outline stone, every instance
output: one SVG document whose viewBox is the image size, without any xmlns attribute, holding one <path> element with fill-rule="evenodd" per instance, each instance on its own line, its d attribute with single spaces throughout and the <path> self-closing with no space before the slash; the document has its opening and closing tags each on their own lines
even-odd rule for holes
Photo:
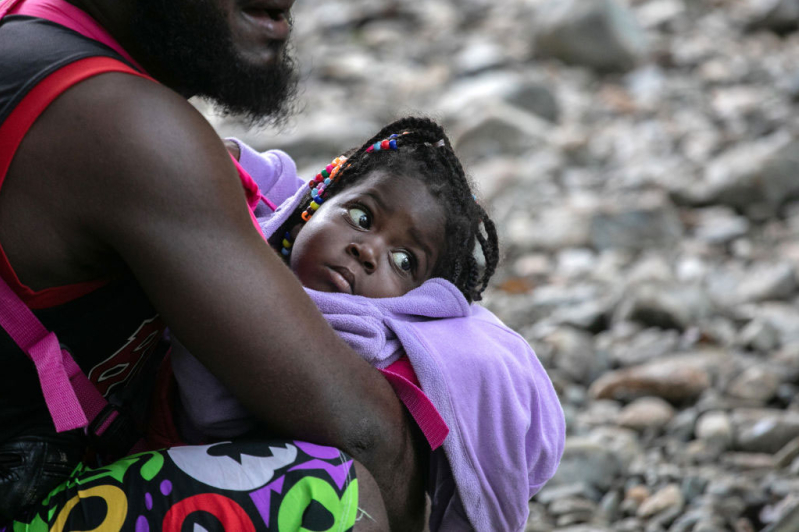
<svg viewBox="0 0 799 532">
<path fill-rule="evenodd" d="M 437 106 L 440 112 L 456 121 L 464 108 L 480 106 L 491 106 L 498 102 L 502 102 L 551 122 L 557 122 L 560 115 L 560 108 L 556 98 L 547 84 L 540 78 L 504 71 L 467 77 L 454 84 Z"/>
<path fill-rule="evenodd" d="M 724 244 L 747 234 L 750 228 L 750 222 L 746 217 L 737 215 L 730 207 L 711 207 L 709 208 L 699 209 L 694 213 L 697 217 L 694 227 L 694 235 L 701 240 L 713 244 Z"/>
<path fill-rule="evenodd" d="M 720 411 L 709 411 L 700 415 L 696 422 L 695 431 L 696 437 L 707 442 L 713 446 L 723 450 L 729 448 L 732 444 L 734 436 L 732 422 L 726 412 Z"/>
<path fill-rule="evenodd" d="M 656 492 L 650 497 L 643 501 L 636 513 L 637 517 L 642 518 L 647 518 L 664 511 L 674 508 L 681 510 L 685 503 L 682 493 L 678 485 L 674 484 L 669 484 Z"/>
<path fill-rule="evenodd" d="M 643 432 L 647 430 L 659 431 L 663 429 L 674 416 L 675 412 L 673 407 L 669 403 L 658 397 L 643 397 L 635 400 L 621 410 L 617 418 L 617 422 L 620 426 Z"/>
<path fill-rule="evenodd" d="M 620 198 L 616 201 L 605 203 L 602 208 L 595 213 L 591 222 L 591 243 L 596 249 L 621 248 L 631 250 L 639 250 L 645 248 L 667 248 L 675 244 L 683 234 L 683 226 L 672 203 L 664 196 L 658 193 L 649 193 L 630 197 Z"/>
<path fill-rule="evenodd" d="M 774 460 L 776 467 L 784 468 L 790 465 L 799 455 L 799 437 L 797 437 L 785 444 L 774 456 Z"/>
<path fill-rule="evenodd" d="M 545 342 L 552 346 L 554 350 L 553 358 L 555 367 L 561 370 L 575 381 L 580 383 L 589 384 L 608 367 L 601 364 L 601 359 L 595 355 L 592 336 L 584 331 L 567 327 L 561 327 L 544 338 Z"/>
<path fill-rule="evenodd" d="M 748 25 L 751 30 L 769 30 L 779 34 L 787 34 L 799 30 L 799 0 L 775 0 L 764 4 L 763 9 L 750 20 Z"/>
<path fill-rule="evenodd" d="M 499 156 L 519 155 L 543 147 L 549 128 L 548 123 L 534 115 L 522 112 L 513 107 L 496 105 L 470 116 L 460 124 L 453 136 L 453 146 L 467 165 L 484 159 Z"/>
<path fill-rule="evenodd" d="M 458 74 L 466 76 L 472 75 L 489 70 L 498 68 L 504 65 L 508 60 L 505 50 L 498 43 L 482 39 L 470 41 L 467 45 L 454 59 L 455 70 Z"/>
<path fill-rule="evenodd" d="M 765 404 L 775 396 L 782 381 L 780 376 L 776 372 L 760 366 L 752 366 L 744 371 L 730 383 L 726 390 L 728 395 L 742 399 L 748 399 Z"/>
<path fill-rule="evenodd" d="M 740 331 L 738 339 L 739 344 L 745 347 L 761 352 L 771 352 L 779 347 L 780 337 L 779 332 L 776 328 L 766 321 L 758 319 L 755 319 L 746 324 Z"/>
<path fill-rule="evenodd" d="M 713 309 L 712 302 L 701 287 L 677 283 L 647 283 L 631 287 L 618 306 L 614 315 L 614 321 L 637 321 L 648 327 L 657 327 L 663 329 L 674 329 L 683 330 L 692 325 L 709 317 Z"/>
<path fill-rule="evenodd" d="M 799 436 L 799 412 L 770 409 L 749 409 L 741 408 L 733 411 L 731 419 L 735 430 L 735 444 L 738 449 L 749 452 L 775 453 L 791 440 Z"/>
<path fill-rule="evenodd" d="M 551 251 L 569 247 L 580 247 L 588 245 L 590 241 L 590 211 L 567 204 L 562 206 L 547 208 L 532 212 L 519 212 L 509 218 L 507 225 L 508 240 L 521 249 L 526 251 L 541 250 Z"/>
<path fill-rule="evenodd" d="M 646 55 L 648 45 L 645 35 L 632 13 L 621 4 L 613 0 L 600 0 L 592 2 L 582 2 L 578 0 L 553 0 L 542 5 L 536 15 L 537 29 L 535 36 L 535 49 L 540 56 L 556 58 L 568 63 L 585 66 L 602 71 L 629 70 Z"/>
<path fill-rule="evenodd" d="M 785 134 L 778 133 L 750 143 L 741 143 L 731 148 L 709 163 L 702 180 L 693 185 L 688 195 L 699 203 L 711 203 L 720 204 L 743 210 L 759 204 L 773 212 L 784 203 L 799 196 L 799 184 L 793 179 L 799 166 L 799 141 Z"/>
<path fill-rule="evenodd" d="M 796 502 L 793 507 L 787 510 L 774 522 L 764 531 L 766 532 L 794 532 L 799 529 L 799 502 Z"/>
<path fill-rule="evenodd" d="M 665 330 L 655 327 L 649 327 L 629 337 L 617 339 L 607 336 L 598 336 L 596 340 L 597 350 L 604 349 L 609 351 L 611 360 L 616 366 L 624 367 L 637 365 L 660 358 L 677 350 L 680 338 L 679 332 L 672 330 Z"/>
<path fill-rule="evenodd" d="M 584 498 L 572 497 L 566 497 L 554 501 L 548 506 L 548 510 L 551 515 L 558 517 L 567 514 L 579 514 L 582 521 L 588 521 L 597 510 L 598 506 L 596 502 Z"/>
<path fill-rule="evenodd" d="M 656 396 L 674 402 L 679 402 L 694 399 L 711 385 L 709 374 L 704 368 L 689 356 L 677 356 L 654 361 L 642 365 L 609 372 L 593 382 L 588 392 L 591 396 L 597 398 L 609 398 L 621 400 L 628 400 L 645 396 Z"/>
<path fill-rule="evenodd" d="M 725 466 L 737 470 L 749 471 L 758 470 L 764 471 L 773 470 L 775 467 L 774 457 L 770 454 L 764 453 L 751 453 L 729 452 L 721 455 L 721 463 Z"/>
<path fill-rule="evenodd" d="M 742 302 L 786 299 L 795 292 L 797 285 L 796 274 L 792 264 L 782 262 L 774 264 L 760 263 L 750 270 L 742 280 L 737 289 L 737 299 Z"/>
<path fill-rule="evenodd" d="M 614 479 L 621 473 L 621 465 L 612 451 L 601 445 L 586 438 L 568 437 L 566 443 L 561 463 L 555 475 L 547 485 L 553 487 L 566 484 L 585 483 L 605 491 L 609 488 Z"/>
</svg>

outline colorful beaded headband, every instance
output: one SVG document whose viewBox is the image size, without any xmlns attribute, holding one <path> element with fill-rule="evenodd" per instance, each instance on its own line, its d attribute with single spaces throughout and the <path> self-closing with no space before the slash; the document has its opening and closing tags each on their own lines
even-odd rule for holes
<svg viewBox="0 0 799 532">
<path fill-rule="evenodd" d="M 336 179 L 342 166 L 347 160 L 343 155 L 335 159 L 311 180 L 309 181 L 308 185 L 311 190 L 311 195 L 312 199 L 308 207 L 302 212 L 301 217 L 304 222 L 309 221 L 314 212 L 323 204 L 325 200 L 324 195 L 326 190 Z M 398 150 L 397 142 L 398 134 L 392 134 L 389 138 L 382 141 L 377 142 L 366 149 L 367 154 L 375 151 L 390 150 Z M 290 255 L 293 241 L 289 232 L 286 232 L 283 239 L 281 253 L 287 257 Z"/>
</svg>

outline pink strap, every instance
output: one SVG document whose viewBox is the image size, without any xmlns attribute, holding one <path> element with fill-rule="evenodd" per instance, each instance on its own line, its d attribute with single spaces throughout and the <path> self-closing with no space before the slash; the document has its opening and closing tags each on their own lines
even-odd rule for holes
<svg viewBox="0 0 799 532">
<path fill-rule="evenodd" d="M 84 427 L 88 425 L 87 414 L 92 415 L 81 406 L 78 394 L 89 398 L 93 394 L 87 393 L 86 384 L 94 391 L 94 395 L 99 396 L 99 392 L 94 388 L 68 353 L 61 349 L 55 334 L 48 331 L 4 281 L 0 278 L 0 308 L 4 309 L 0 314 L 0 324 L 17 344 L 32 360 L 36 367 L 45 401 L 58 432 Z M 95 397 L 86 405 L 95 408 Z M 103 405 L 97 405 L 101 410 Z"/>
<path fill-rule="evenodd" d="M 379 370 L 390 384 L 399 398 L 409 411 L 426 438 L 432 451 L 442 445 L 449 432 L 448 426 L 432 402 L 417 385 L 418 381 L 407 357 L 403 357 L 384 369 Z"/>
<path fill-rule="evenodd" d="M 63 0 L 9 0 L 6 4 L 0 5 L 0 19 L 7 14 L 20 14 L 40 18 L 54 22 L 104 44 L 114 50 L 140 71 L 146 74 L 146 72 L 117 42 L 98 22 L 85 12 Z"/>
<path fill-rule="evenodd" d="M 8 14 L 20 0 L 0 0 L 0 18 L 2 18 Z"/>
<path fill-rule="evenodd" d="M 265 196 L 261 192 L 259 186 L 246 170 L 241 165 L 239 161 L 231 154 L 231 158 L 237 170 L 247 197 L 248 205 L 250 208 L 253 212 L 261 200 L 273 211 L 277 210 L 277 206 Z"/>
</svg>

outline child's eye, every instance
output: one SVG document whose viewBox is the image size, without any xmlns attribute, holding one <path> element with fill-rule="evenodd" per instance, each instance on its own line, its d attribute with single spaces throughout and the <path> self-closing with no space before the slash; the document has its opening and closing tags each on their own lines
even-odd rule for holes
<svg viewBox="0 0 799 532">
<path fill-rule="evenodd" d="M 350 207 L 348 210 L 348 214 L 354 224 L 364 229 L 369 229 L 371 225 L 371 220 L 369 214 L 364 210 L 360 208 L 356 207 Z"/>
<path fill-rule="evenodd" d="M 401 270 L 405 272 L 411 271 L 413 266 L 413 262 L 411 256 L 406 252 L 402 251 L 392 252 L 392 258 L 396 266 Z"/>
</svg>

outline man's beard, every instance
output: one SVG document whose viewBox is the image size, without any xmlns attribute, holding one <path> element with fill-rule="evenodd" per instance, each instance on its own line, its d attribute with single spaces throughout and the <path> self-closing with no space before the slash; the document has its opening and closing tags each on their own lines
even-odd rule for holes
<svg viewBox="0 0 799 532">
<path fill-rule="evenodd" d="M 297 78 L 294 62 L 286 49 L 279 53 L 277 48 L 284 43 L 275 43 L 276 61 L 269 65 L 255 65 L 246 61 L 236 49 L 223 12 L 210 0 L 135 0 L 136 10 L 132 26 L 133 36 L 150 74 L 183 95 L 205 97 L 214 101 L 223 113 L 241 116 L 251 125 L 279 124 L 283 122 L 291 112 L 297 88 Z"/>
</svg>

